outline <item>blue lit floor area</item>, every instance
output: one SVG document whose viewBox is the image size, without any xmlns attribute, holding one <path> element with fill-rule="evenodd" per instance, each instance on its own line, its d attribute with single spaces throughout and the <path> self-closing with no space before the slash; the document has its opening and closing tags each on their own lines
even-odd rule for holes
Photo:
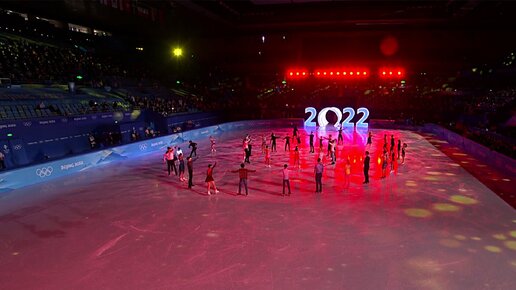
<svg viewBox="0 0 516 290">
<path fill-rule="evenodd" d="M 199 140 L 199 158 L 195 163 L 193 191 L 174 176 L 168 176 L 162 163 L 162 154 L 152 154 L 93 169 L 55 181 L 10 192 L 0 197 L 0 280 L 2 289 L 458 289 L 513 289 L 516 284 L 516 212 L 476 179 L 417 134 L 406 131 L 373 130 L 371 184 L 363 185 L 361 158 L 364 151 L 365 136 L 347 135 L 344 145 L 338 146 L 337 165 L 330 165 L 326 157 L 322 194 L 315 194 L 313 167 L 318 154 L 308 153 L 307 136 L 301 145 L 301 170 L 295 170 L 289 153 L 283 151 L 283 140 L 278 141 L 278 151 L 272 154 L 272 168 L 265 167 L 260 148 L 260 134 L 270 135 L 270 129 L 225 133 L 217 137 L 217 153 L 209 153 L 209 140 Z M 392 134 L 408 144 L 405 164 L 395 164 L 394 171 L 382 180 L 378 158 L 385 134 Z M 237 196 L 239 174 L 230 172 L 237 169 L 242 159 L 242 139 L 247 132 L 256 138 L 249 168 L 257 171 L 249 174 L 249 196 Z M 207 164 L 216 162 L 214 177 L 220 193 L 208 197 L 204 182 Z M 281 196 L 281 168 L 284 163 L 291 164 L 292 196 Z M 343 160 L 349 157 L 352 165 L 350 185 L 345 185 Z M 291 129 L 275 130 L 276 135 L 284 136 Z"/>
</svg>

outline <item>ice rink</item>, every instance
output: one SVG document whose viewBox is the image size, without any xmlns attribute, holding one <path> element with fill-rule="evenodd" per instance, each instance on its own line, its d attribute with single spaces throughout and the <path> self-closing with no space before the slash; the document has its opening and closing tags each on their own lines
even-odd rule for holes
<svg viewBox="0 0 516 290">
<path fill-rule="evenodd" d="M 294 169 L 291 153 L 283 151 L 283 139 L 278 141 L 278 151 L 272 154 L 272 168 L 266 168 L 260 146 L 262 133 L 269 136 L 272 130 L 250 129 L 217 135 L 216 154 L 209 153 L 209 140 L 193 140 L 199 143 L 198 158 L 194 163 L 194 189 L 190 189 L 174 175 L 168 176 L 162 161 L 162 153 L 151 154 L 88 170 L 75 175 L 0 195 L 0 289 L 376 289 L 516 289 L 516 212 L 476 179 L 419 135 L 408 131 L 372 130 L 371 184 L 363 185 L 362 164 L 366 134 L 346 132 L 344 145 L 338 146 L 337 165 L 330 165 L 324 150 L 323 194 L 315 193 L 314 166 L 318 154 L 308 153 L 308 133 L 302 129 L 301 170 Z M 382 180 L 378 158 L 385 133 L 408 144 L 405 164 L 395 164 L 394 171 Z M 242 160 L 242 139 L 247 132 L 254 138 L 250 168 L 257 171 L 249 174 L 249 196 L 237 195 L 239 175 L 230 171 L 237 170 Z M 208 164 L 217 161 L 213 176 L 220 193 L 208 197 L 204 181 Z M 282 165 L 290 163 L 292 196 L 282 196 Z M 344 184 L 344 163 L 347 157 L 352 162 L 351 184 Z M 278 136 L 292 135 L 292 128 L 273 129 Z M 179 147 L 189 154 L 186 142 Z"/>
</svg>

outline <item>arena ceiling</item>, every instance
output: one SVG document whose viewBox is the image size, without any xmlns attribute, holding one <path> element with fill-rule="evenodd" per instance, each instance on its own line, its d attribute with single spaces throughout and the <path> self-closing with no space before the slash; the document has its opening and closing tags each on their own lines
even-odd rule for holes
<svg viewBox="0 0 516 290">
<path fill-rule="evenodd" d="M 361 26 L 367 26 L 372 29 L 383 26 L 419 26 L 460 25 L 472 27 L 498 25 L 513 23 L 516 10 L 516 4 L 512 1 L 479 1 L 475 0 L 465 1 L 344 1 L 280 0 L 255 0 L 235 1 L 221 0 L 219 1 L 176 1 L 177 5 L 181 5 L 188 8 L 193 12 L 202 14 L 206 17 L 218 21 L 224 22 L 241 29 L 288 29 L 311 28 L 322 29 Z"/>
<path fill-rule="evenodd" d="M 165 31 L 181 28 L 187 29 L 179 23 L 188 23 L 188 27 L 199 26 L 208 31 L 213 27 L 233 33 L 234 29 L 241 31 L 268 30 L 311 29 L 320 30 L 365 27 L 372 29 L 386 27 L 400 27 L 409 26 L 428 27 L 458 25 L 466 27 L 497 27 L 516 24 L 516 1 L 480 1 L 476 0 L 462 1 L 451 0 L 447 1 L 345 1 L 285 0 L 211 0 L 166 0 L 162 1 L 146 0 L 112 0 L 119 7 L 128 3 L 133 7 L 141 7 L 155 9 L 163 13 L 165 21 L 159 23 Z M 53 18 L 85 25 L 98 25 L 113 30 L 135 30 L 135 26 L 142 30 L 141 24 L 131 25 L 137 18 L 111 6 L 101 4 L 102 0 L 65 0 L 19 1 L 9 0 L 0 2 L 0 6 Z M 157 25 L 142 25 L 151 32 L 155 32 Z"/>
<path fill-rule="evenodd" d="M 404 63 L 408 66 L 421 68 L 432 67 L 454 70 L 461 67 L 483 63 L 495 62 L 503 55 L 516 47 L 516 41 L 513 36 L 516 25 L 516 3 L 512 1 L 338 1 L 282 1 L 256 0 L 238 1 L 221 0 L 217 1 L 177 1 L 177 5 L 181 5 L 195 15 L 219 24 L 228 30 L 217 31 L 217 36 L 229 30 L 233 38 L 236 34 L 243 39 L 249 38 L 234 54 L 242 53 L 241 61 L 263 59 L 269 59 L 271 63 L 292 63 L 297 64 L 357 61 L 361 63 L 368 62 L 375 64 L 393 62 Z M 399 46 L 398 52 L 387 56 L 380 51 L 382 40 L 392 35 L 397 41 Z M 259 43 L 262 36 L 267 39 L 265 43 Z M 289 39 L 288 43 L 281 42 L 282 37 Z M 249 52 L 244 55 L 241 51 Z"/>
<path fill-rule="evenodd" d="M 201 57 L 201 52 L 207 59 L 220 60 L 222 55 L 226 58 L 224 63 L 241 65 L 246 69 L 253 63 L 289 65 L 295 63 L 355 60 L 377 62 L 388 61 L 419 63 L 419 67 L 434 66 L 458 67 L 462 65 L 494 61 L 516 47 L 516 40 L 513 36 L 516 25 L 516 1 L 364 1 L 263 0 L 218 0 L 214 1 L 186 0 L 167 0 L 163 1 L 141 0 L 116 0 L 162 11 L 164 21 L 145 21 L 125 11 L 101 4 L 99 0 L 55 0 L 51 1 L 1 1 L 0 6 L 83 25 L 93 25 L 101 29 L 141 38 L 170 40 L 182 39 Z M 381 40 L 389 36 L 395 36 L 400 47 L 397 54 L 386 56 L 380 53 Z M 261 43 L 262 36 L 266 36 L 266 43 Z"/>
</svg>

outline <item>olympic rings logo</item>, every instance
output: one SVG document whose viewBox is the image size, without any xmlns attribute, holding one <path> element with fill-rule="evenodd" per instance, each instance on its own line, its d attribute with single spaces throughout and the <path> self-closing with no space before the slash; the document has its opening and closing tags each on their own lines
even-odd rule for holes
<svg viewBox="0 0 516 290">
<path fill-rule="evenodd" d="M 147 149 L 147 144 L 140 144 L 139 147 L 140 150 L 143 151 Z"/>
<path fill-rule="evenodd" d="M 50 176 L 51 175 L 53 171 L 53 167 L 51 166 L 47 167 L 44 167 L 36 170 L 36 175 L 37 175 L 41 178 Z"/>
<path fill-rule="evenodd" d="M 23 125 L 27 127 L 30 127 L 32 124 L 32 122 L 24 122 Z"/>
<path fill-rule="evenodd" d="M 21 150 L 22 149 L 22 145 L 20 144 L 18 144 L 14 146 L 13 149 L 16 150 Z"/>
</svg>

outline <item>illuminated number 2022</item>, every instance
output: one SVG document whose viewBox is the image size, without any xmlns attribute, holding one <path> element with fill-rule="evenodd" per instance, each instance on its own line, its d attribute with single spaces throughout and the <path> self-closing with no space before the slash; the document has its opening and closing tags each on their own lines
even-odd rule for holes
<svg viewBox="0 0 516 290">
<path fill-rule="evenodd" d="M 331 111 L 335 113 L 337 117 L 337 121 L 334 125 L 334 127 L 354 127 L 352 126 L 361 127 L 368 127 L 368 123 L 365 122 L 369 116 L 369 110 L 364 107 L 358 108 L 356 112 L 358 114 L 362 114 L 361 118 L 356 123 L 350 122 L 355 116 L 355 111 L 352 107 L 347 107 L 342 110 L 342 112 L 336 107 L 330 107 L 324 108 L 317 114 L 317 110 L 313 107 L 305 107 L 305 113 L 310 113 L 310 116 L 305 120 L 304 125 L 307 126 L 316 126 L 316 123 L 312 121 L 317 117 L 317 122 L 320 127 L 326 127 L 329 123 L 326 116 L 329 111 Z M 348 115 L 341 123 L 343 115 L 347 113 Z"/>
</svg>

